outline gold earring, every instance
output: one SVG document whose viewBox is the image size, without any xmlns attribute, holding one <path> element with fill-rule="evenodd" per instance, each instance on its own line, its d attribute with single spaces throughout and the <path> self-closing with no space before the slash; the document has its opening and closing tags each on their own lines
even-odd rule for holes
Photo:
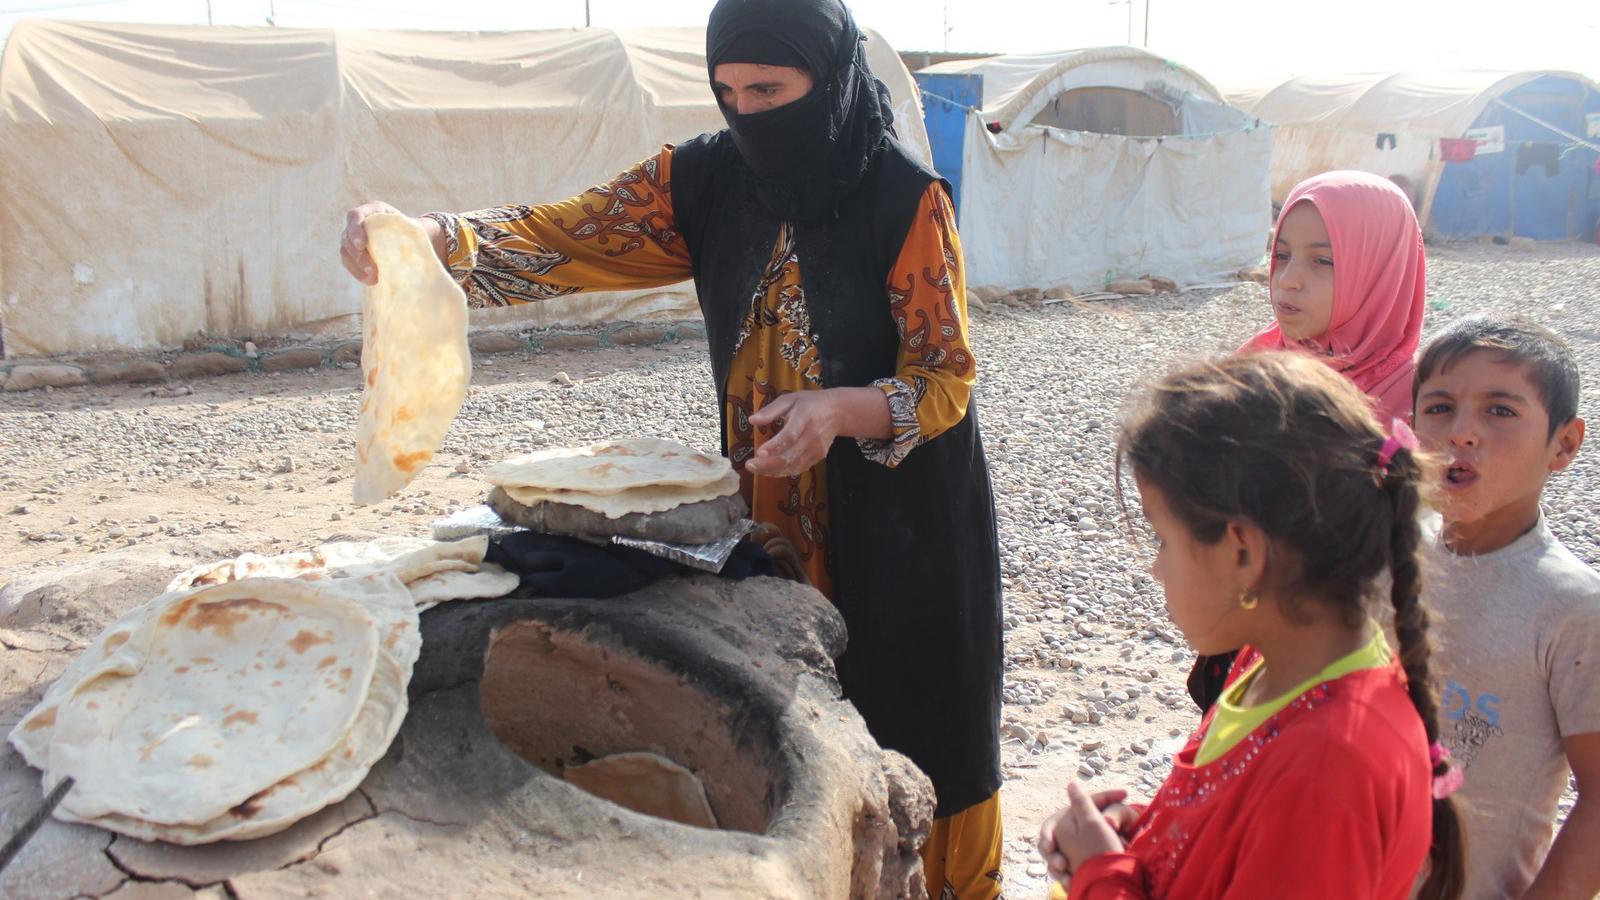
<svg viewBox="0 0 1600 900">
<path fill-rule="evenodd" d="M 1254 610 L 1259 604 L 1260 599 L 1258 595 L 1248 590 L 1241 591 L 1239 599 L 1239 606 L 1246 611 Z"/>
</svg>

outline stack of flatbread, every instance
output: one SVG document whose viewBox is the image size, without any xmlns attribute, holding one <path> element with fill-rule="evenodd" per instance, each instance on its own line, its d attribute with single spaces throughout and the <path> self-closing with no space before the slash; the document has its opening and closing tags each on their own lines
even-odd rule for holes
<svg viewBox="0 0 1600 900">
<path fill-rule="evenodd" d="M 334 542 L 303 551 L 268 557 L 247 553 L 235 559 L 196 567 L 177 576 L 168 586 L 169 591 L 258 577 L 293 578 L 311 582 L 392 573 L 408 588 L 419 614 L 444 601 L 502 597 L 517 588 L 519 576 L 485 560 L 488 538 L 482 535 L 453 541 L 437 542 L 419 538 L 385 537 L 366 542 Z"/>
<path fill-rule="evenodd" d="M 379 283 L 365 290 L 362 308 L 363 340 L 361 362 L 365 387 L 357 430 L 357 463 L 353 494 L 357 506 L 376 502 L 403 488 L 429 463 L 466 397 L 471 368 L 466 297 L 440 263 L 425 233 L 410 219 L 393 213 L 370 216 L 365 222 L 369 250 L 379 270 Z"/>
<path fill-rule="evenodd" d="M 406 688 L 420 649 L 419 610 L 445 599 L 501 595 L 516 587 L 517 577 L 482 562 L 487 542 L 482 537 L 449 543 L 381 541 L 370 544 L 334 544 L 280 557 L 250 556 L 185 572 L 164 594 L 122 616 L 77 657 L 8 737 L 29 764 L 42 770 L 46 793 L 67 776 L 76 781 L 54 813 L 61 820 L 88 823 L 135 837 L 189 845 L 273 834 L 351 793 L 392 742 L 407 709 Z"/>
<path fill-rule="evenodd" d="M 749 511 L 739 493 L 740 479 L 727 459 L 660 438 L 637 438 L 604 442 L 584 447 L 543 450 L 514 458 L 490 467 L 486 477 L 494 486 L 487 503 L 504 520 L 536 531 L 599 540 L 617 536 L 681 544 L 700 544 L 722 539 Z"/>
</svg>

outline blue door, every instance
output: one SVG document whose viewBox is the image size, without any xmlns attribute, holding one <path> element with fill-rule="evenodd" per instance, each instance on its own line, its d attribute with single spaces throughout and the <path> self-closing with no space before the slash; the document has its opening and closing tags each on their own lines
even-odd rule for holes
<svg viewBox="0 0 1600 900">
<path fill-rule="evenodd" d="M 960 207 L 962 162 L 967 109 L 982 106 L 982 76 L 974 74 L 919 73 L 914 75 L 921 91 L 926 129 L 931 147 L 934 169 L 952 185 L 952 198 L 958 212 Z"/>
</svg>

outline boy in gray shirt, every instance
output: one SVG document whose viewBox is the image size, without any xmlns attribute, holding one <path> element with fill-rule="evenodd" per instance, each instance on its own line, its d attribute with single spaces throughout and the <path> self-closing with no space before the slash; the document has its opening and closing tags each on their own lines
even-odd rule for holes
<svg viewBox="0 0 1600 900">
<path fill-rule="evenodd" d="M 1539 504 L 1548 476 L 1568 467 L 1583 442 L 1585 422 L 1575 414 L 1580 377 L 1571 351 L 1558 336 L 1532 323 L 1470 319 L 1455 325 L 1428 345 L 1416 369 L 1415 430 L 1425 447 L 1442 457 L 1445 468 L 1437 502 L 1443 519 L 1424 543 L 1423 592 L 1436 616 L 1433 670 L 1439 680 L 1443 741 L 1466 776 L 1459 794 L 1467 840 L 1466 898 L 1591 898 L 1600 893 L 1600 575 L 1567 550 L 1549 530 Z M 1571 771 L 1577 777 L 1578 801 L 1557 837 L 1554 812 Z"/>
</svg>

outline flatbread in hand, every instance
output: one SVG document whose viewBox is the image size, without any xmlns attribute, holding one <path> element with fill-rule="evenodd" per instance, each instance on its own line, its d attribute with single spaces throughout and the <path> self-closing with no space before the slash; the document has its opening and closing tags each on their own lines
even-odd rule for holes
<svg viewBox="0 0 1600 900">
<path fill-rule="evenodd" d="M 365 387 L 357 431 L 354 501 L 358 506 L 376 502 L 405 487 L 432 458 L 465 399 L 471 368 L 465 296 L 440 263 L 424 231 L 407 217 L 380 213 L 364 220 L 369 250 L 377 266 L 380 281 L 364 291 L 362 365 Z"/>
</svg>

